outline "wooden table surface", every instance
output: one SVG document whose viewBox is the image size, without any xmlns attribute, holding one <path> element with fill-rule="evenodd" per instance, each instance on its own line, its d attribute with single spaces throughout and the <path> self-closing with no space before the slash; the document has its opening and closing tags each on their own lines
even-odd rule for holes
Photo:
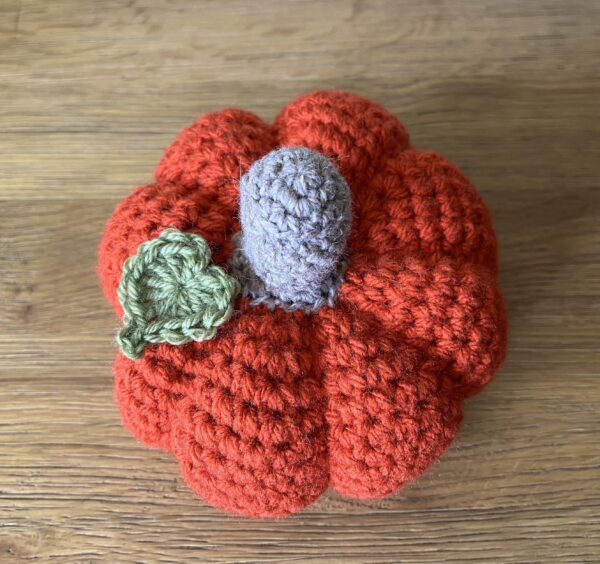
<svg viewBox="0 0 600 564">
<path fill-rule="evenodd" d="M 0 562 L 313 562 L 317 563 L 466 562 L 600 562 L 600 66 L 600 3 L 596 1 L 358 1 L 157 1 L 1 0 L 0 15 Z M 141 447 L 122 427 L 112 396 L 111 367 L 117 322 L 103 300 L 95 273 L 96 251 L 102 228 L 116 203 L 136 186 L 148 181 L 164 149 L 181 129 L 202 113 L 233 104 L 272 120 L 280 107 L 301 93 L 322 87 L 352 90 L 384 104 L 407 124 L 416 146 L 439 151 L 459 165 L 476 183 L 492 209 L 501 245 L 501 283 L 509 304 L 511 327 L 510 358 L 495 383 L 467 405 L 463 431 L 451 452 L 419 481 L 386 501 L 367 503 L 348 501 L 331 492 L 304 513 L 284 521 L 252 521 L 229 517 L 195 499 L 178 476 L 177 464 L 167 455 Z"/>
</svg>

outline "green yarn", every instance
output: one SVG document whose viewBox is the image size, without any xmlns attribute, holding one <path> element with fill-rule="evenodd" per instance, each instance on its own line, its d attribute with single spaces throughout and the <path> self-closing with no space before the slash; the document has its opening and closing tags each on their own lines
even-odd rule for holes
<svg viewBox="0 0 600 564">
<path fill-rule="evenodd" d="M 116 339 L 126 357 L 137 360 L 143 357 L 146 346 L 164 342 L 176 345 L 181 345 L 194 341 L 200 342 L 212 339 L 219 327 L 229 320 L 234 310 L 234 300 L 240 289 L 239 283 L 222 268 L 212 264 L 210 247 L 201 236 L 182 232 L 176 229 L 167 229 L 158 238 L 140 245 L 137 254 L 125 262 L 122 279 L 118 291 L 118 297 L 125 313 L 124 318 L 125 325 Z"/>
</svg>

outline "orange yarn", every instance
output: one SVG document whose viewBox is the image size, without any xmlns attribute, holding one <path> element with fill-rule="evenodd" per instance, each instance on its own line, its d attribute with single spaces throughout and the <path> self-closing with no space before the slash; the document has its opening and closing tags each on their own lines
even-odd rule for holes
<svg viewBox="0 0 600 564">
<path fill-rule="evenodd" d="M 327 155 L 340 169 L 352 191 L 355 218 L 349 242 L 349 267 L 335 309 L 323 308 L 315 315 L 249 306 L 247 300 L 239 300 L 237 313 L 210 341 L 178 347 L 166 344 L 150 347 L 142 360 L 132 361 L 119 354 L 115 364 L 115 391 L 124 424 L 145 444 L 171 452 L 179 460 L 186 483 L 205 500 L 228 511 L 253 517 L 285 516 L 298 511 L 317 499 L 329 486 L 348 496 L 366 499 L 386 496 L 421 474 L 443 454 L 459 430 L 463 399 L 481 390 L 494 376 L 505 356 L 507 331 L 504 303 L 497 286 L 497 248 L 490 216 L 481 198 L 463 174 L 441 156 L 409 148 L 408 133 L 393 115 L 366 99 L 342 92 L 317 92 L 298 99 L 283 110 L 272 128 L 251 113 L 232 109 L 204 116 L 181 134 L 162 158 L 153 184 L 138 189 L 119 206 L 106 228 L 100 250 L 99 271 L 107 298 L 122 316 L 116 293 L 125 260 L 136 253 L 139 246 L 170 227 L 202 235 L 211 245 L 216 264 L 225 264 L 233 252 L 232 236 L 240 229 L 237 218 L 239 177 L 257 160 L 278 146 L 304 146 Z"/>
</svg>

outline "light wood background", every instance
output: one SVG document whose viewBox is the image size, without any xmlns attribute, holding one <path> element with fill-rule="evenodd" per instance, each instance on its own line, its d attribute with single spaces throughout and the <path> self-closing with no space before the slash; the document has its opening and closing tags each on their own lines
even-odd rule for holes
<svg viewBox="0 0 600 564">
<path fill-rule="evenodd" d="M 383 1 L 86 1 L 0 0 L 0 562 L 390 563 L 395 562 L 599 562 L 600 551 L 600 1 Z M 111 376 L 116 321 L 102 299 L 95 273 L 96 249 L 103 226 L 116 203 L 134 187 L 148 181 L 164 149 L 183 127 L 205 112 L 230 105 L 251 109 L 268 120 L 296 95 L 322 86 L 349 89 L 383 103 L 406 123 L 417 146 L 442 152 L 470 175 L 492 209 L 501 244 L 502 286 L 508 299 L 512 329 L 509 361 L 488 391 L 468 403 L 462 434 L 450 453 L 422 479 L 393 498 L 375 504 L 345 500 L 332 493 L 304 513 L 288 520 L 257 522 L 229 517 L 195 499 L 179 478 L 176 465 L 167 455 L 140 447 L 121 426 L 112 397 Z"/>
</svg>

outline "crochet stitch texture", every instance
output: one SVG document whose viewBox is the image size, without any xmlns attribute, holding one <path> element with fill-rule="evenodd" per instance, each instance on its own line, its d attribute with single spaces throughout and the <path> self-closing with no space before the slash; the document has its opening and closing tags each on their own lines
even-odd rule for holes
<svg viewBox="0 0 600 564">
<path fill-rule="evenodd" d="M 264 304 L 283 307 L 289 311 L 297 310 L 314 311 L 327 304 L 333 307 L 346 265 L 342 259 L 351 223 L 351 202 L 350 191 L 345 181 L 332 163 L 324 156 L 305 148 L 285 148 L 271 152 L 254 164 L 240 180 L 240 215 L 243 234 L 239 237 L 240 249 L 235 252 L 231 263 L 237 276 L 244 282 L 244 294 L 251 296 L 253 305 Z"/>
<path fill-rule="evenodd" d="M 341 92 L 316 92 L 300 98 L 284 108 L 271 127 L 252 113 L 234 109 L 208 114 L 183 131 L 163 157 L 152 184 L 137 189 L 119 205 L 106 228 L 100 248 L 99 271 L 106 296 L 120 316 L 124 314 L 117 293 L 126 260 L 168 228 L 202 236 L 212 247 L 214 263 L 225 267 L 234 254 L 240 223 L 240 178 L 259 160 L 276 148 L 306 148 L 325 156 L 336 166 L 351 191 L 353 223 L 347 239 L 347 267 L 335 303 L 310 312 L 251 304 L 252 297 L 238 297 L 235 314 L 219 328 L 212 340 L 179 346 L 164 343 L 149 346 L 140 361 L 118 354 L 115 364 L 115 393 L 124 424 L 143 443 L 173 453 L 188 484 L 204 500 L 227 511 L 252 517 L 281 517 L 300 511 L 331 487 L 350 498 L 371 499 L 390 495 L 425 471 L 444 454 L 460 428 L 463 400 L 480 391 L 494 376 L 505 356 L 507 333 L 504 303 L 497 284 L 497 245 L 488 210 L 470 181 L 442 156 L 412 148 L 406 130 L 394 116 L 367 99 Z"/>
<path fill-rule="evenodd" d="M 118 291 L 118 298 L 125 313 L 124 317 L 125 327 L 119 334 L 117 340 L 124 354 L 131 359 L 142 358 L 146 345 L 164 342 L 179 346 L 194 341 L 202 342 L 213 338 L 218 328 L 230 318 L 233 312 L 233 301 L 240 289 L 239 283 L 218 266 L 211 265 L 211 251 L 205 240 L 200 236 L 182 233 L 175 229 L 166 229 L 160 237 L 142 244 L 137 254 L 126 261 L 123 270 L 123 275 Z"/>
</svg>

